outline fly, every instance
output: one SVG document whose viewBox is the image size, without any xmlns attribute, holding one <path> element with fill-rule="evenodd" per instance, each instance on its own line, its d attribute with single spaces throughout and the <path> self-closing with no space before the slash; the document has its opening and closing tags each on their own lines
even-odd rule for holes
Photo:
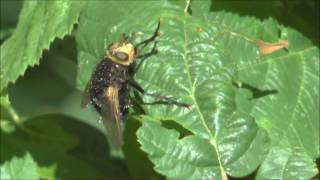
<svg viewBox="0 0 320 180">
<path fill-rule="evenodd" d="M 132 104 L 130 95 L 129 94 L 129 87 L 131 87 L 135 90 L 143 95 L 153 96 L 169 104 L 173 104 L 190 108 L 190 105 L 178 102 L 173 99 L 157 94 L 147 93 L 133 78 L 136 70 L 135 59 L 146 57 L 149 54 L 140 54 L 145 47 L 159 36 L 160 20 L 159 21 L 155 31 L 151 37 L 135 45 L 128 42 L 128 36 L 123 36 L 122 40 L 118 43 L 111 43 L 106 50 L 106 55 L 96 67 L 86 88 L 82 101 L 82 107 L 85 107 L 88 103 L 92 104 L 99 114 L 101 115 L 103 123 L 107 131 L 110 144 L 116 149 L 120 149 L 123 143 L 122 138 L 122 130 L 124 125 L 123 121 L 129 110 L 129 108 Z"/>
</svg>

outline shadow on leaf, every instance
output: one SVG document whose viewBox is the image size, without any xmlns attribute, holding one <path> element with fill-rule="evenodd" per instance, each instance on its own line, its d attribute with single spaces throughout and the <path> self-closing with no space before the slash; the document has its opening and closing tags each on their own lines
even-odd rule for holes
<svg viewBox="0 0 320 180">
<path fill-rule="evenodd" d="M 252 91 L 252 97 L 248 99 L 251 100 L 261 98 L 265 96 L 276 94 L 278 93 L 278 91 L 274 89 L 269 90 L 267 89 L 268 90 L 263 90 L 250 85 L 251 84 L 243 83 L 242 82 L 241 87 L 239 87 L 239 85 L 237 83 L 233 82 L 233 85 L 238 88 L 241 88 L 249 90 L 251 93 Z"/>
<path fill-rule="evenodd" d="M 188 136 L 193 135 L 193 133 L 176 122 L 172 120 L 162 120 L 161 123 L 162 126 L 168 129 L 173 129 L 179 132 L 179 139 L 183 139 L 183 138 Z"/>
</svg>

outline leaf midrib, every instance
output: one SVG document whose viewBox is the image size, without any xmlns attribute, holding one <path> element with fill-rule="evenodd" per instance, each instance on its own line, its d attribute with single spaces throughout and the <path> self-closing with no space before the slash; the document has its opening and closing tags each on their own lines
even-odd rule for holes
<svg viewBox="0 0 320 180">
<path fill-rule="evenodd" d="M 186 13 L 185 16 L 183 20 L 183 24 L 184 42 L 183 46 L 184 48 L 184 54 L 183 58 L 182 58 L 187 71 L 187 75 L 190 89 L 191 90 L 190 95 L 190 96 L 194 103 L 196 109 L 199 115 L 201 121 L 203 125 L 208 133 L 210 137 L 210 143 L 214 148 L 215 153 L 217 154 L 217 157 L 219 164 L 220 171 L 222 178 L 225 173 L 224 168 L 223 168 L 220 155 L 218 151 L 218 147 L 216 143 L 216 139 L 215 135 L 212 134 L 206 122 L 195 97 L 195 91 L 194 84 L 192 81 L 190 70 L 187 57 L 188 55 L 187 50 L 188 38 L 186 29 L 186 25 L 188 16 Z"/>
<path fill-rule="evenodd" d="M 186 18 L 188 17 L 185 17 L 183 21 L 183 27 L 184 39 L 184 43 L 183 45 L 184 51 L 183 53 L 184 55 L 182 59 L 183 59 L 183 63 L 187 72 L 187 77 L 189 85 L 189 87 L 191 91 L 189 93 L 191 94 L 189 94 L 191 98 L 194 103 L 196 109 L 200 117 L 202 123 L 206 130 L 210 136 L 211 139 L 213 136 L 210 131 L 210 130 L 207 125 L 201 112 L 199 106 L 195 97 L 195 89 L 192 80 L 190 70 L 188 63 L 187 55 L 188 57 L 187 48 L 188 40 L 187 36 L 186 27 Z"/>
</svg>

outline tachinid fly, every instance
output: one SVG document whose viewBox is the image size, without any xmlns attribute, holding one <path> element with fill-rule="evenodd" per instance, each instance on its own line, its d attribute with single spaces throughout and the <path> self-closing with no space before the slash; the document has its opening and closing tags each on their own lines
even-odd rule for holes
<svg viewBox="0 0 320 180">
<path fill-rule="evenodd" d="M 154 41 L 159 34 L 160 24 L 160 19 L 154 33 L 151 37 L 135 45 L 128 42 L 129 37 L 124 35 L 122 39 L 119 43 L 111 43 L 106 51 L 106 55 L 96 67 L 88 84 L 85 91 L 82 102 L 82 107 L 85 107 L 89 103 L 93 105 L 94 107 L 103 118 L 103 123 L 107 131 L 108 137 L 111 144 L 115 149 L 120 149 L 123 143 L 122 140 L 122 136 L 123 120 L 127 114 L 130 106 L 132 105 L 131 98 L 129 94 L 129 87 L 131 87 L 135 90 L 143 95 L 153 96 L 169 103 L 189 108 L 190 105 L 178 102 L 170 98 L 156 94 L 146 93 L 140 85 L 133 79 L 136 68 L 135 59 L 140 58 L 147 57 L 147 54 L 140 54 L 145 47 L 151 42 Z"/>
</svg>

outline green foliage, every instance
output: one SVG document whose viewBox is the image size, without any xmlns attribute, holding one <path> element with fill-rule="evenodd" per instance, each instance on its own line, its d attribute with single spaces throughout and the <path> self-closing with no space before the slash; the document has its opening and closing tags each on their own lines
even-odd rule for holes
<svg viewBox="0 0 320 180">
<path fill-rule="evenodd" d="M 159 121 L 155 121 L 144 119 L 146 121 L 138 132 L 139 141 L 142 145 L 143 150 L 149 153 L 149 156 L 155 165 L 155 170 L 162 174 L 166 175 L 170 179 L 221 179 L 219 164 L 217 155 L 216 155 L 214 147 L 209 144 L 206 140 L 195 136 L 189 136 L 179 140 L 179 134 L 176 130 L 171 130 L 161 127 Z"/>
<path fill-rule="evenodd" d="M 260 179 L 263 180 L 267 178 L 272 179 L 311 179 L 317 172 L 316 168 L 313 161 L 308 156 L 305 152 L 302 152 L 298 150 L 287 149 L 281 148 L 272 148 L 269 153 L 267 157 L 261 166 L 257 175 L 256 179 Z"/>
<path fill-rule="evenodd" d="M 292 28 L 285 27 L 272 18 L 263 20 L 222 11 L 213 11 L 220 3 L 210 5 L 211 1 L 191 0 L 191 9 L 185 13 L 185 1 L 91 1 L 86 3 L 74 1 L 43 1 L 25 2 L 21 12 L 18 25 L 12 36 L 1 45 L 1 90 L 8 89 L 1 94 L 1 139 L 1 174 L 15 177 L 24 173 L 24 167 L 20 167 L 23 161 L 31 164 L 29 173 L 35 178 L 99 178 L 116 177 L 141 179 L 147 178 L 190 179 L 225 179 L 229 176 L 262 179 L 310 179 L 318 173 L 315 160 L 320 157 L 319 146 L 319 48 L 303 35 Z M 159 52 L 143 61 L 135 79 L 149 92 L 159 93 L 192 105 L 191 109 L 170 105 L 161 104 L 143 107 L 146 113 L 142 116 L 129 115 L 126 120 L 124 156 L 115 158 L 109 155 L 101 124 L 94 120 L 100 118 L 90 109 L 84 110 L 80 109 L 81 93 L 89 79 L 94 68 L 104 55 L 107 45 L 120 40 L 122 33 L 135 34 L 135 44 L 151 36 L 159 19 L 161 19 L 160 35 L 157 39 L 156 47 Z M 275 44 L 281 40 L 288 40 L 289 46 L 269 54 L 261 54 L 257 40 Z M 7 86 L 9 82 L 15 82 L 19 75 L 23 75 L 27 67 L 38 63 L 41 56 L 43 60 L 40 67 L 29 71 L 13 85 Z M 61 38 L 69 33 L 73 36 L 51 43 L 56 38 Z M 22 172 L 8 172 L 8 166 L 12 166 Z M 145 102 L 154 102 L 156 98 L 142 97 Z M 78 23 L 75 33 L 71 34 L 74 23 Z M 144 53 L 151 51 L 152 44 L 145 49 Z M 43 50 L 48 49 L 50 44 L 50 51 L 46 51 L 42 57 Z M 227 8 L 228 2 L 220 5 Z"/>
<path fill-rule="evenodd" d="M 35 161 L 33 159 L 30 154 L 26 154 L 23 158 L 14 158 L 8 162 L 4 163 L 0 168 L 0 175 L 1 179 L 38 179 L 39 177 L 37 170 L 37 166 Z"/>
<path fill-rule="evenodd" d="M 84 2 L 66 1 L 25 1 L 24 5 L 20 14 L 19 22 L 13 36 L 1 46 L 1 72 L 0 76 L 1 80 L 1 85 L 0 92 L 7 86 L 9 82 L 13 82 L 17 79 L 19 75 L 23 75 L 28 66 L 32 66 L 37 65 L 44 49 L 48 49 L 51 42 L 56 38 L 62 38 L 66 35 L 71 33 L 73 26 L 77 21 L 81 10 L 85 3 Z"/>
<path fill-rule="evenodd" d="M 244 88 L 238 91 L 237 102 L 242 111 L 252 115 L 260 126 L 267 130 L 273 147 L 276 149 L 281 147 L 281 150 L 271 152 L 270 156 L 276 157 L 280 157 L 282 151 L 287 151 L 287 148 L 292 149 L 293 163 L 306 162 L 310 162 L 319 156 L 319 68 L 319 49 L 299 33 L 294 30 L 278 25 L 273 19 L 268 19 L 259 25 L 254 19 L 237 17 L 227 14 L 214 15 L 216 21 L 219 22 L 224 19 L 224 25 L 233 30 L 237 28 L 233 21 L 242 21 L 236 36 L 226 37 L 219 40 L 225 49 L 239 49 L 246 52 L 245 56 L 236 51 L 229 51 L 229 56 L 237 61 L 238 67 L 239 79 L 244 82 L 257 89 L 253 91 L 248 88 Z M 276 42 L 280 39 L 286 39 L 290 42 L 287 51 L 277 52 L 268 56 L 262 57 L 254 51 L 252 45 L 238 43 L 242 36 L 249 36 L 264 40 L 268 42 Z M 300 173 L 302 179 L 311 178 L 318 171 L 314 164 L 306 163 L 305 168 L 314 173 Z M 257 98 L 258 93 L 269 92 L 273 91 L 275 93 Z M 299 156 L 300 150 L 310 156 Z M 260 177 L 262 179 L 270 177 L 270 173 Z M 249 24 L 256 28 L 252 30 L 246 26 Z M 264 166 L 262 166 L 258 174 L 264 171 Z M 282 166 L 288 166 L 284 162 Z M 272 172 L 274 176 L 277 172 Z M 279 176 L 284 172 L 279 172 Z"/>
</svg>

